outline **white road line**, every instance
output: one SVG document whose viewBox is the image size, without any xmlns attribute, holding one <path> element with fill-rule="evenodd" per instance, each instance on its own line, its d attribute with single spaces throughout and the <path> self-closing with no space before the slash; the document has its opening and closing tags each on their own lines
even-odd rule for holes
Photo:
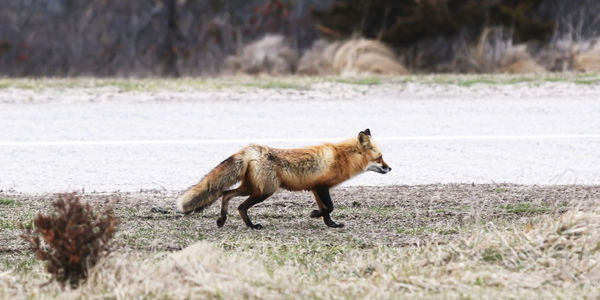
<svg viewBox="0 0 600 300">
<path fill-rule="evenodd" d="M 189 145 L 212 144 L 237 144 L 258 143 L 281 142 L 287 143 L 308 142 L 334 142 L 343 140 L 348 138 L 274 138 L 270 139 L 198 139 L 176 140 L 118 140 L 82 141 L 14 141 L 0 142 L 0 147 L 26 147 L 69 146 L 116 146 L 139 145 Z M 556 139 L 560 140 L 569 139 L 600 139 L 600 134 L 533 134 L 529 135 L 463 135 L 441 136 L 399 136 L 375 137 L 375 141 L 437 141 L 470 140 L 533 140 Z"/>
</svg>

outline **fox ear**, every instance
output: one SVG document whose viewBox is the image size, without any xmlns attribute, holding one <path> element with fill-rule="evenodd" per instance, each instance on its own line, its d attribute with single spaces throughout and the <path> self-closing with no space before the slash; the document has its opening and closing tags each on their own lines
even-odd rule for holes
<svg viewBox="0 0 600 300">
<path fill-rule="evenodd" d="M 368 146 L 370 143 L 370 138 L 369 140 L 370 133 L 369 135 L 368 130 L 367 128 L 367 132 L 363 131 L 359 132 L 358 139 L 360 144 L 364 147 Z"/>
<path fill-rule="evenodd" d="M 370 129 L 368 128 L 363 131 L 366 135 L 371 136 Z"/>
</svg>

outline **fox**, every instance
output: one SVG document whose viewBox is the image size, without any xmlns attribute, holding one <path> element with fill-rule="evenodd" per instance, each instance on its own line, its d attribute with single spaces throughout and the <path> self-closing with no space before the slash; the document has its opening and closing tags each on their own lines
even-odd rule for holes
<svg viewBox="0 0 600 300">
<path fill-rule="evenodd" d="M 334 207 L 329 192 L 331 188 L 365 171 L 372 171 L 385 174 L 392 170 L 383 159 L 381 150 L 373 140 L 369 129 L 367 128 L 354 137 L 338 143 L 331 143 L 296 149 L 281 149 L 255 144 L 248 145 L 224 160 L 205 175 L 197 184 L 192 186 L 176 200 L 177 211 L 184 214 L 201 211 L 215 202 L 221 196 L 221 206 L 220 215 L 216 222 L 218 227 L 222 227 L 227 220 L 229 200 L 240 195 L 249 197 L 238 206 L 238 212 L 246 226 L 252 229 L 263 229 L 262 225 L 253 223 L 248 215 L 248 210 L 255 205 L 261 203 L 281 188 L 292 191 L 309 191 L 313 193 L 317 208 L 310 213 L 310 217 L 315 218 L 321 217 L 325 225 L 335 228 L 343 227 L 344 223 L 336 223 L 330 218 Z M 228 189 L 239 182 L 238 188 Z"/>
</svg>

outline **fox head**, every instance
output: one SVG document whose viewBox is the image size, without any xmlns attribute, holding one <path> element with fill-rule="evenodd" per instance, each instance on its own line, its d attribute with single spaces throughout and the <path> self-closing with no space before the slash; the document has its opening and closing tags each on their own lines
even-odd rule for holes
<svg viewBox="0 0 600 300">
<path fill-rule="evenodd" d="M 384 174 L 392 170 L 386 163 L 383 159 L 382 154 L 379 148 L 373 140 L 369 129 L 365 129 L 359 133 L 358 138 L 359 144 L 361 148 L 363 156 L 370 160 L 364 170 L 365 171 L 372 171 Z"/>
</svg>

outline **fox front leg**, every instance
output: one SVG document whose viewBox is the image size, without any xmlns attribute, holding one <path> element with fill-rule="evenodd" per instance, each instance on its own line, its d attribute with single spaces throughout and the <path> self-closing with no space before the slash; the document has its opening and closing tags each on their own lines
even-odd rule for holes
<svg viewBox="0 0 600 300">
<path fill-rule="evenodd" d="M 336 223 L 331 220 L 330 214 L 333 210 L 333 203 L 330 196 L 328 188 L 317 188 L 312 191 L 315 197 L 319 210 L 313 210 L 310 216 L 314 218 L 318 217 L 322 217 L 325 224 L 330 227 L 337 228 L 345 226 L 343 223 Z"/>
</svg>

